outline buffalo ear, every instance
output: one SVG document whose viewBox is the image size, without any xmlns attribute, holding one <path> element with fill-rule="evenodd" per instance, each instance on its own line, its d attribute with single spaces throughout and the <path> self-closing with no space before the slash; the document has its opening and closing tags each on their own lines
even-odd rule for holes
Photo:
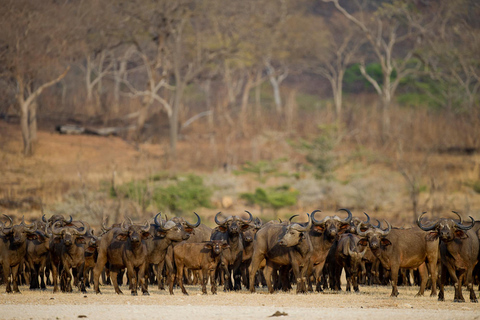
<svg viewBox="0 0 480 320">
<path fill-rule="evenodd" d="M 148 232 L 143 232 L 142 235 L 142 239 L 145 239 L 143 240 L 151 238 L 151 234 Z"/>
<path fill-rule="evenodd" d="M 53 240 L 54 240 L 54 243 L 61 243 L 61 240 L 62 238 L 58 236 L 55 236 Z"/>
<path fill-rule="evenodd" d="M 455 238 L 459 239 L 463 239 L 468 238 L 468 235 L 462 230 L 458 230 L 458 229 L 454 231 Z"/>
<path fill-rule="evenodd" d="M 86 241 L 84 237 L 77 237 L 75 241 L 76 241 L 77 244 L 86 244 Z"/>
<path fill-rule="evenodd" d="M 380 240 L 380 241 L 383 246 L 388 246 L 393 244 L 387 239 L 384 238 Z"/>
<path fill-rule="evenodd" d="M 227 227 L 226 227 L 222 225 L 218 227 L 218 230 L 221 232 L 226 232 L 227 231 Z"/>
<path fill-rule="evenodd" d="M 96 249 L 95 247 L 89 246 L 85 248 L 85 252 L 90 253 L 94 253 Z"/>
<path fill-rule="evenodd" d="M 204 244 L 204 248 L 207 249 L 211 250 L 213 247 L 212 243 L 208 242 Z"/>
<path fill-rule="evenodd" d="M 230 247 L 228 243 L 224 243 L 223 245 L 222 243 L 222 248 L 225 249 L 230 248 Z"/>
<path fill-rule="evenodd" d="M 116 236 L 116 240 L 119 241 L 126 241 L 128 237 L 128 235 L 124 233 L 120 233 Z"/>
<path fill-rule="evenodd" d="M 426 240 L 429 241 L 434 241 L 439 238 L 438 237 L 439 235 L 437 231 L 433 231 L 435 232 L 429 232 L 425 237 Z"/>
<path fill-rule="evenodd" d="M 324 226 L 314 226 L 314 227 L 313 229 L 317 232 L 321 233 L 324 232 Z"/>
<path fill-rule="evenodd" d="M 243 230 L 245 230 L 249 228 L 251 226 L 247 224 L 243 224 L 241 228 Z"/>
<path fill-rule="evenodd" d="M 156 231 L 155 234 L 155 236 L 161 238 L 165 238 L 166 234 L 166 232 L 160 231 Z"/>
<path fill-rule="evenodd" d="M 357 245 L 362 246 L 368 246 L 368 241 L 365 239 L 360 239 L 357 243 Z"/>
<path fill-rule="evenodd" d="M 342 234 L 347 231 L 348 227 L 350 227 L 350 224 L 346 223 L 345 223 L 340 226 L 338 234 Z"/>
<path fill-rule="evenodd" d="M 188 227 L 183 228 L 186 230 L 184 231 L 190 234 L 195 234 L 194 232 L 194 228 Z"/>
<path fill-rule="evenodd" d="M 27 235 L 27 239 L 30 240 L 36 240 L 38 239 L 38 235 L 37 234 L 33 234 L 29 233 Z"/>
</svg>

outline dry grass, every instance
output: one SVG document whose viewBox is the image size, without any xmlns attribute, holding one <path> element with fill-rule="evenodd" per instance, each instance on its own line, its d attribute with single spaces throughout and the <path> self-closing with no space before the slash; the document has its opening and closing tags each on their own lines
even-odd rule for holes
<svg viewBox="0 0 480 320">
<path fill-rule="evenodd" d="M 472 155 L 440 153 L 436 150 L 452 146 L 477 147 L 479 142 L 474 135 L 479 129 L 474 120 L 465 117 L 451 118 L 416 110 L 397 110 L 392 116 L 392 132 L 387 145 L 378 145 L 375 113 L 370 109 L 347 110 L 346 126 L 339 144 L 335 148 L 336 162 L 334 180 L 306 183 L 312 174 L 301 169 L 306 160 L 303 154 L 286 142 L 301 135 L 308 139 L 322 133 L 316 125 L 330 121 L 328 114 L 317 110 L 313 116 L 298 119 L 296 133 L 282 131 L 282 120 L 277 118 L 252 120 L 244 133 L 231 126 L 217 126 L 212 133 L 200 122 L 194 124 L 182 133 L 178 146 L 178 160 L 172 163 L 168 158 L 168 143 L 166 138 L 156 144 L 143 143 L 137 147 L 118 137 L 68 136 L 39 130 L 35 154 L 28 158 L 21 155 L 21 135 L 18 125 L 0 122 L 0 199 L 20 200 L 30 197 L 40 200 L 46 213 L 54 211 L 73 212 L 92 217 L 91 223 L 98 224 L 104 214 L 120 218 L 127 214 L 139 219 L 147 218 L 157 210 L 149 207 L 146 212 L 131 202 L 112 202 L 105 189 L 114 182 L 118 185 L 132 180 L 145 178 L 159 172 L 192 172 L 206 176 L 216 189 L 215 208 L 197 210 L 207 222 L 218 210 L 241 213 L 247 207 L 237 196 L 239 192 L 252 191 L 259 183 L 251 176 L 234 177 L 231 172 L 246 161 L 271 160 L 283 157 L 288 159 L 282 170 L 291 173 L 297 173 L 300 178 L 273 178 L 268 184 L 286 183 L 298 187 L 301 193 L 310 194 L 294 208 L 282 210 L 278 216 L 283 217 L 319 208 L 325 211 L 332 211 L 342 207 L 350 207 L 357 216 L 365 211 L 381 219 L 388 219 L 399 225 L 411 222 L 412 205 L 406 176 L 413 179 L 419 190 L 418 211 L 428 211 L 435 216 L 450 214 L 450 210 L 456 210 L 480 220 L 480 196 L 472 187 L 480 178 L 480 155 L 476 153 Z M 27 206 L 2 212 L 19 216 L 40 217 L 41 207 Z M 226 208 L 221 206 L 223 195 L 233 199 L 232 205 Z M 71 211 L 65 203 L 73 198 L 79 203 Z M 272 214 L 267 209 L 262 215 L 267 220 Z M 222 178 L 235 186 L 226 188 Z M 260 208 L 248 208 L 258 214 Z"/>
</svg>

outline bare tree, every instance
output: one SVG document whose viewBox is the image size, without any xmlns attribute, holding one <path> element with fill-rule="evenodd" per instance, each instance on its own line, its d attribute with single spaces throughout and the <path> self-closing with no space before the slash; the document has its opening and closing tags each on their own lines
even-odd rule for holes
<svg viewBox="0 0 480 320">
<path fill-rule="evenodd" d="M 471 2 L 464 0 L 448 1 L 435 12 L 437 24 L 434 28 L 425 31 L 424 41 L 426 44 L 420 55 L 426 65 L 425 69 L 438 86 L 439 90 L 426 91 L 434 100 L 450 109 L 462 109 L 471 111 L 477 101 L 480 87 L 480 66 L 478 54 L 480 47 L 480 33 L 475 26 L 476 15 L 475 10 L 471 10 Z"/>
<path fill-rule="evenodd" d="M 384 4 L 377 7 L 374 13 L 365 12 L 359 3 L 357 14 L 352 14 L 340 5 L 338 0 L 322 0 L 326 2 L 333 2 L 336 9 L 361 30 L 371 47 L 376 58 L 381 66 L 382 74 L 382 82 L 378 81 L 366 71 L 365 62 L 361 61 L 360 70 L 363 76 L 372 84 L 380 98 L 382 111 L 381 124 L 381 134 L 384 141 L 390 129 L 390 110 L 394 95 L 402 79 L 418 71 L 421 66 L 420 61 L 412 61 L 419 42 L 421 30 L 417 27 L 423 25 L 423 29 L 429 29 L 428 22 L 422 15 L 409 8 L 415 5 L 413 1 L 396 1 L 392 4 Z M 364 6 L 368 1 L 361 1 Z"/>
<path fill-rule="evenodd" d="M 0 32 L 1 53 L 3 68 L 1 76 L 7 79 L 11 79 L 10 83 L 15 86 L 15 97 L 20 116 L 21 129 L 23 141 L 23 153 L 30 156 L 33 152 L 33 144 L 36 138 L 37 99 L 44 91 L 64 78 L 70 67 L 60 62 L 67 54 L 69 35 L 67 22 L 71 6 L 50 5 L 46 6 L 35 2 L 19 0 L 2 1 L 3 7 L 0 14 L 0 29 L 4 31 Z"/>
</svg>

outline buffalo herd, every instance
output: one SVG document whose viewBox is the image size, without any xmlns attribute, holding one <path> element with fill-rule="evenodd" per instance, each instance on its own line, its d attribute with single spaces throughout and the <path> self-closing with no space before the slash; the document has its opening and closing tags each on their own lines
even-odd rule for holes
<svg viewBox="0 0 480 320">
<path fill-rule="evenodd" d="M 179 287 L 183 294 L 188 294 L 183 283 L 201 285 L 203 295 L 207 293 L 207 284 L 210 283 L 212 295 L 217 293 L 217 285 L 223 286 L 223 291 L 238 291 L 244 288 L 253 293 L 258 287 L 266 286 L 271 294 L 279 290 L 288 291 L 295 287 L 297 293 L 319 292 L 326 290 L 341 290 L 341 273 L 345 273 L 347 291 L 359 292 L 359 285 L 392 285 L 391 297 L 399 296 L 398 285 L 418 284 L 419 288 L 417 296 L 422 296 L 427 288 L 443 302 L 445 285 L 452 285 L 455 291 L 453 302 L 465 302 L 461 287 L 467 287 L 471 302 L 478 302 L 474 288 L 479 283 L 480 273 L 478 266 L 480 223 L 471 217 L 466 221 L 455 211 L 456 217 L 426 221 L 422 212 L 414 226 L 396 228 L 387 221 L 371 220 L 367 213 L 364 218 L 354 217 L 349 209 L 340 209 L 338 214 L 325 215 L 318 209 L 302 218 L 307 222 L 295 222 L 296 214 L 285 221 L 272 221 L 264 222 L 247 211 L 238 216 L 216 213 L 214 220 L 217 227 L 213 229 L 201 223 L 201 219 L 195 212 L 196 222 L 192 223 L 180 217 L 167 218 L 160 213 L 142 223 L 136 223 L 127 217 L 124 221 L 108 226 L 103 223 L 100 230 L 94 230 L 87 222 L 60 215 L 45 216 L 27 224 L 24 219 L 17 225 L 10 216 L 4 215 L 0 221 L 0 280 L 6 287 L 6 293 L 19 292 L 19 284 L 28 284 L 31 290 L 46 290 L 48 286 L 53 286 L 53 292 L 72 292 L 77 289 L 85 294 L 92 285 L 94 293 L 101 293 L 100 286 L 113 285 L 116 294 L 122 294 L 120 287 L 125 284 L 134 296 L 140 289 L 143 295 L 149 295 L 149 285 L 157 285 L 159 289 L 169 288 L 169 293 L 174 295 L 174 288 Z"/>
</svg>

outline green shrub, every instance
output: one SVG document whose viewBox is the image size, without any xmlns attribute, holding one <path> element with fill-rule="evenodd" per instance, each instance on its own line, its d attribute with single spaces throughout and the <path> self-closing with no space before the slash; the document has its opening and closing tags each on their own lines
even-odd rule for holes
<svg viewBox="0 0 480 320">
<path fill-rule="evenodd" d="M 211 207 L 210 198 L 212 195 L 212 190 L 204 185 L 201 177 L 194 175 L 189 175 L 185 177 L 177 177 L 172 180 L 165 181 L 163 176 L 159 180 L 155 175 L 153 179 L 145 180 L 133 181 L 120 186 L 116 190 L 110 190 L 110 197 L 122 197 L 133 200 L 138 203 L 144 208 L 154 205 L 156 210 L 166 210 L 173 213 L 179 213 L 187 211 L 191 211 L 199 207 Z"/>
<path fill-rule="evenodd" d="M 156 207 L 161 210 L 167 210 L 174 213 L 179 212 L 191 211 L 199 207 L 211 207 L 210 199 L 213 191 L 203 185 L 203 181 L 201 177 L 193 175 L 188 175 L 185 179 L 181 179 L 175 184 L 164 187 L 158 187 L 154 189 L 153 196 L 153 201 Z"/>
<path fill-rule="evenodd" d="M 262 189 L 264 188 L 257 188 L 254 193 L 244 193 L 240 195 L 240 198 L 244 199 L 250 204 L 254 204 L 258 205 L 262 208 L 272 208 L 274 212 L 274 219 L 276 219 L 278 210 L 282 208 L 291 206 L 296 204 L 299 193 L 297 190 L 293 189 L 287 185 L 282 185 L 284 186 Z"/>
<path fill-rule="evenodd" d="M 480 193 L 480 180 L 475 181 L 472 185 L 472 189 L 477 193 Z"/>
</svg>

